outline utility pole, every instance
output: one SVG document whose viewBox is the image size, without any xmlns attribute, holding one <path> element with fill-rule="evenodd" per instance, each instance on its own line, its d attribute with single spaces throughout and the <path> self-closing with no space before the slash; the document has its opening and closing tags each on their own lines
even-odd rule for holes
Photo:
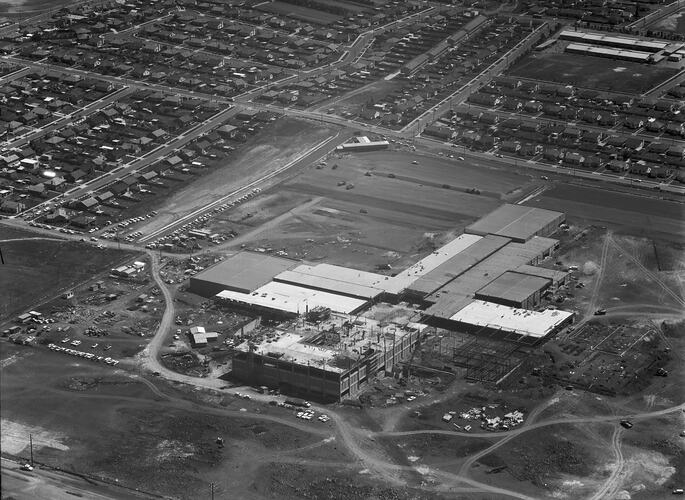
<svg viewBox="0 0 685 500">
<path fill-rule="evenodd" d="M 30 439 L 30 464 L 33 468 L 34 462 L 33 455 L 32 436 L 31 434 L 29 435 Z"/>
<path fill-rule="evenodd" d="M 214 483 L 212 482 L 211 484 L 210 482 L 211 499 L 212 500 L 214 500 Z"/>
</svg>

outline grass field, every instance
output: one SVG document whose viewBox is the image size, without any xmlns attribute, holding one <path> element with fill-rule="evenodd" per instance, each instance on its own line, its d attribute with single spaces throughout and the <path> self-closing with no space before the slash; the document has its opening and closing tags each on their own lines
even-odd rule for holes
<svg viewBox="0 0 685 500">
<path fill-rule="evenodd" d="M 530 185 L 532 181 L 529 176 L 477 167 L 455 159 L 419 155 L 396 151 L 350 155 L 331 154 L 323 168 L 311 166 L 280 188 L 277 197 L 268 192 L 243 207 L 228 213 L 229 219 L 244 226 L 235 228 L 241 235 L 228 243 L 235 247 L 246 243 L 252 248 L 268 248 L 285 251 L 291 257 L 313 261 L 323 260 L 330 263 L 366 270 L 375 270 L 378 266 L 390 264 L 395 272 L 418 260 L 455 235 L 461 233 L 466 225 L 503 203 L 509 194 Z M 468 194 L 466 190 L 475 187 L 481 190 L 481 195 Z M 292 200 L 299 200 L 299 205 L 293 205 Z"/>
<path fill-rule="evenodd" d="M 604 58 L 564 53 L 531 54 L 510 69 L 509 74 L 520 77 L 544 81 L 551 81 L 584 88 L 607 90 L 632 94 L 645 92 L 676 74 L 678 70 L 673 68 L 621 61 Z"/>
<path fill-rule="evenodd" d="M 283 15 L 303 21 L 321 25 L 329 25 L 339 20 L 341 16 L 309 8 L 276 1 L 265 5 L 261 5 L 260 9 L 271 13 Z"/>
<path fill-rule="evenodd" d="M 35 13 L 46 10 L 57 8 L 63 5 L 74 3 L 74 0 L 4 0 L 0 2 L 0 14 L 8 14 Z"/>
<path fill-rule="evenodd" d="M 678 11 L 648 27 L 651 29 L 657 31 L 668 31 L 682 35 L 685 34 L 685 12 L 681 10 L 682 11 Z"/>
<path fill-rule="evenodd" d="M 36 239 L 33 233 L 0 226 L 2 251 L 5 262 L 0 279 L 3 291 L 0 295 L 0 319 L 9 319 L 16 313 L 52 297 L 60 292 L 100 273 L 107 271 L 117 263 L 135 257 L 135 253 L 106 249 L 99 249 L 91 245 L 70 241 L 54 239 Z"/>
<path fill-rule="evenodd" d="M 28 348 L 2 342 L 0 349 L 3 367 L 0 398 L 3 423 L 2 444 L 3 452 L 22 457 L 28 456 L 28 432 L 34 435 L 34 457 L 39 462 L 115 481 L 127 486 L 179 498 L 199 498 L 198 491 L 209 491 L 209 481 L 216 482 L 218 498 L 247 498 L 237 487 L 239 478 L 251 481 L 258 479 L 246 473 L 263 461 L 262 457 L 312 444 L 322 439 L 320 434 L 306 432 L 274 422 L 256 420 L 239 408 L 246 408 L 253 414 L 256 407 L 250 402 L 219 396 L 216 404 L 198 402 L 201 406 L 187 404 L 182 395 L 158 379 L 154 384 L 170 396 L 163 401 L 145 385 L 123 371 L 53 353 L 44 348 Z M 221 449 L 216 444 L 217 435 L 226 439 L 226 447 Z M 314 431 L 325 432 L 322 424 L 312 426 Z M 274 414 L 285 416 L 285 411 L 273 409 Z M 262 406 L 261 413 L 270 411 Z"/>
<path fill-rule="evenodd" d="M 159 215 L 139 228 L 145 235 L 174 221 L 179 217 L 191 212 L 289 163 L 326 138 L 335 135 L 331 129 L 302 120 L 283 118 L 272 123 L 257 136 L 248 138 L 248 143 L 241 146 L 240 150 L 223 165 L 204 176 L 197 178 L 164 199 L 157 198 L 154 205 L 148 205 L 150 210 L 154 208 L 159 211 Z"/>
<path fill-rule="evenodd" d="M 684 207 L 681 203 L 589 187 L 566 185 L 559 186 L 526 203 L 532 206 L 565 212 L 569 218 L 577 218 L 602 225 L 606 225 L 631 235 L 643 236 L 681 243 L 685 240 Z"/>
</svg>

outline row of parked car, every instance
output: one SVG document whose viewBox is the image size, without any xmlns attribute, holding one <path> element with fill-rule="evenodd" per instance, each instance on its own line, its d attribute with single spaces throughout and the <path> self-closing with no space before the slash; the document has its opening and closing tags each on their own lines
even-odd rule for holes
<svg viewBox="0 0 685 500">
<path fill-rule="evenodd" d="M 153 249 L 164 243 L 179 237 L 189 230 L 196 229 L 200 227 L 214 215 L 209 212 L 197 217 L 192 221 L 184 224 L 173 232 L 161 237 L 146 245 L 146 248 Z M 261 188 L 256 187 L 247 193 L 241 196 L 234 201 L 228 202 L 214 208 L 213 211 L 215 215 L 234 206 L 247 201 L 261 192 Z"/>
<path fill-rule="evenodd" d="M 58 352 L 63 352 L 67 354 L 99 362 L 103 362 L 107 364 L 112 366 L 116 366 L 120 361 L 113 359 L 109 357 L 98 356 L 93 353 L 90 353 L 60 346 L 53 344 L 49 344 L 48 347 L 50 350 Z"/>
</svg>

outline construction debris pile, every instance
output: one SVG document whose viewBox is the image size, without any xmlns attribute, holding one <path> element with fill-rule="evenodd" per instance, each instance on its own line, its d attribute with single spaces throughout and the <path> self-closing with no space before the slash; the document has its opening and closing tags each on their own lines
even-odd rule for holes
<svg viewBox="0 0 685 500">
<path fill-rule="evenodd" d="M 487 412 L 488 408 L 496 408 L 496 406 L 488 407 L 474 407 L 464 412 L 458 414 L 459 418 L 467 421 L 476 420 L 481 420 L 480 428 L 489 431 L 507 431 L 523 423 L 524 419 L 524 413 L 518 410 L 511 411 L 502 416 L 488 416 Z M 442 420 L 449 423 L 458 412 L 451 411 L 443 415 Z M 470 431 L 472 427 L 471 424 L 463 427 L 466 432 Z M 452 424 L 458 429 L 463 429 L 459 424 Z"/>
</svg>

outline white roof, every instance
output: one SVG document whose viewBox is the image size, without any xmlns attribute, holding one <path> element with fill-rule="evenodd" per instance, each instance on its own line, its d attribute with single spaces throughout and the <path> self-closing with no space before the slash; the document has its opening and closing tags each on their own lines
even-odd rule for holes
<svg viewBox="0 0 685 500">
<path fill-rule="evenodd" d="M 387 276 L 328 264 L 320 264 L 315 266 L 301 265 L 291 270 L 287 270 L 276 276 L 275 281 L 290 283 L 299 286 L 316 288 L 367 299 L 371 299 L 383 293 L 383 288 L 378 284 L 389 279 Z"/>
<path fill-rule="evenodd" d="M 546 310 L 539 312 L 516 308 L 479 300 L 475 300 L 450 317 L 451 320 L 478 326 L 487 327 L 504 331 L 517 333 L 524 336 L 543 337 L 550 333 L 558 325 L 573 315 L 573 313 L 559 310 Z"/>
<path fill-rule="evenodd" d="M 400 273 L 389 281 L 384 287 L 389 293 L 398 293 L 407 288 L 419 278 L 436 268 L 478 241 L 482 239 L 481 236 L 470 234 L 462 234 L 424 258 Z"/>
<path fill-rule="evenodd" d="M 318 306 L 330 308 L 332 311 L 346 314 L 350 314 L 365 305 L 367 301 L 287 284 L 272 281 L 248 294 L 225 290 L 216 295 L 219 298 L 240 302 L 246 304 L 278 310 L 291 313 L 305 313 L 307 308 L 312 309 Z"/>
<path fill-rule="evenodd" d="M 257 346 L 257 352 L 264 355 L 267 352 L 282 353 L 285 357 L 285 359 L 292 360 L 299 364 L 309 364 L 323 368 L 325 367 L 327 371 L 342 372 L 341 368 L 331 365 L 331 363 L 339 351 L 324 347 L 303 343 L 304 336 L 293 332 L 284 332 L 276 338 L 267 343 L 263 343 Z M 236 349 L 244 351 L 247 344 L 242 344 Z"/>
</svg>

